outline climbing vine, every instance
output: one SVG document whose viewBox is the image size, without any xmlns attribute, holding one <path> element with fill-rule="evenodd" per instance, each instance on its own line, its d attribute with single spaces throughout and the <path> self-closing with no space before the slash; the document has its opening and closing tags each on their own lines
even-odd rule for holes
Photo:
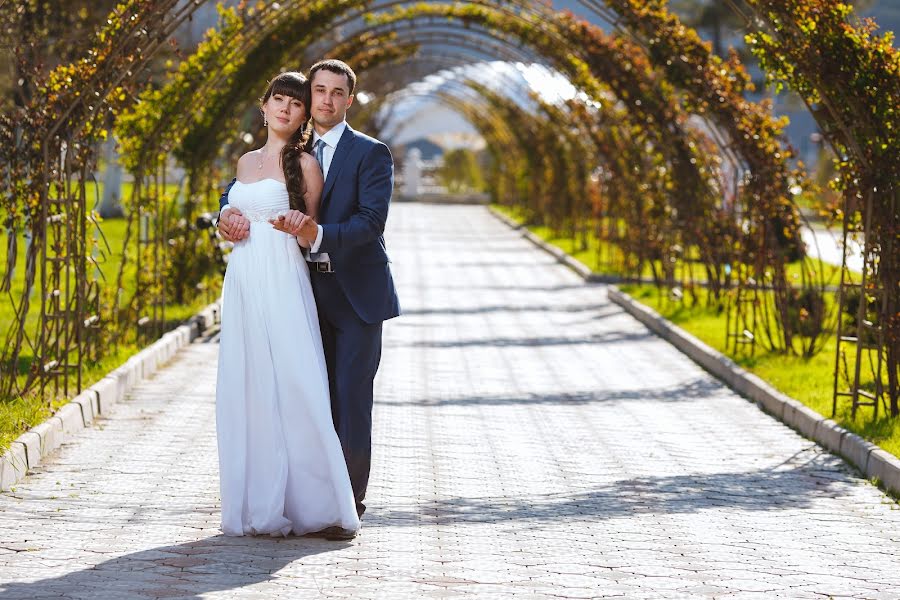
<svg viewBox="0 0 900 600">
<path fill-rule="evenodd" d="M 185 59 L 170 65 L 159 84 L 146 75 L 146 67 L 169 47 L 169 37 L 199 4 L 164 0 L 126 0 L 116 5 L 98 32 L 51 69 L 28 55 L 28 38 L 44 28 L 22 21 L 35 15 L 0 3 L 0 22 L 10 47 L 31 91 L 6 104 L 0 118 L 0 217 L 8 234 L 0 289 L 11 291 L 20 252 L 25 252 L 24 292 L 13 302 L 16 325 L 7 331 L 0 396 L 7 397 L 69 372 L 59 366 L 84 349 L 147 318 L 147 309 L 194 295 L 217 250 L 195 222 L 224 173 L 263 129 L 251 109 L 267 78 L 282 68 L 301 70 L 328 52 L 348 58 L 361 73 L 412 60 L 425 42 L 471 38 L 471 48 L 539 55 L 576 85 L 579 97 L 553 105 L 534 95 L 528 111 L 495 88 L 468 80 L 465 93 L 437 93 L 481 130 L 493 158 L 489 179 L 497 201 L 518 204 L 535 218 L 579 238 L 591 231 L 621 248 L 619 269 L 638 277 L 648 266 L 658 284 L 675 288 L 695 283 L 671 266 L 689 260 L 700 261 L 715 302 L 738 290 L 766 290 L 760 300 L 771 312 L 756 323 L 768 348 L 812 354 L 820 347 L 821 316 L 799 310 L 798 298 L 821 294 L 821 282 L 805 267 L 798 282 L 788 280 L 787 264 L 804 257 L 795 193 L 808 185 L 783 137 L 784 121 L 773 118 L 769 104 L 747 101 L 751 80 L 735 55 L 722 60 L 660 0 L 602 0 L 623 30 L 613 32 L 531 1 L 447 4 L 352 0 L 243 4 L 219 11 L 219 23 Z M 787 84 L 805 99 L 837 152 L 844 204 L 837 216 L 864 234 L 872 263 L 872 287 L 884 290 L 879 320 L 884 326 L 895 391 L 898 337 L 896 244 L 898 215 L 900 62 L 888 36 L 876 37 L 870 23 L 851 24 L 849 7 L 824 0 L 747 0 L 755 30 L 747 39 L 773 83 Z M 92 216 L 85 187 L 97 165 L 97 146 L 113 132 L 119 141 L 124 166 L 134 179 L 133 195 L 128 201 L 130 259 L 149 269 L 137 269 L 139 293 L 120 304 L 123 280 L 133 276 L 123 266 L 106 298 L 90 267 L 100 246 L 90 235 Z M 374 126 L 387 96 L 374 94 L 377 99 L 356 114 Z M 14 374 L 29 348 L 35 359 L 26 383 Z M 40 325 L 26 333 L 32 298 L 39 298 Z M 172 158 L 185 170 L 184 183 L 171 181 Z M 383 93 L 399 84 L 384 79 L 376 84 Z M 78 283 L 73 292 L 58 293 L 70 279 Z M 410 74 L 396 71 L 394 79 L 405 83 Z"/>
<path fill-rule="evenodd" d="M 762 26 L 747 36 L 747 42 L 765 70 L 769 81 L 778 89 L 786 85 L 801 96 L 835 151 L 838 177 L 831 184 L 844 195 L 842 206 L 836 209 L 836 216 L 850 232 L 863 235 L 868 257 L 863 294 L 869 299 L 859 305 L 873 304 L 874 315 L 870 317 L 863 307 L 861 322 L 872 320 L 880 331 L 881 345 L 886 356 L 886 371 L 891 414 L 900 416 L 900 245 L 900 53 L 893 45 L 893 33 L 875 35 L 876 25 L 872 20 L 854 21 L 852 7 L 844 3 L 819 0 L 748 0 Z M 862 340 L 865 332 L 858 332 L 857 338 Z"/>
</svg>

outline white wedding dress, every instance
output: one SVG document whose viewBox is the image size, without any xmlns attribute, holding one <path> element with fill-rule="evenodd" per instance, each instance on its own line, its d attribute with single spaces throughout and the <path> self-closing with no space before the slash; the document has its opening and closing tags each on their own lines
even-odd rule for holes
<svg viewBox="0 0 900 600">
<path fill-rule="evenodd" d="M 227 535 L 261 534 L 300 535 L 335 525 L 355 531 L 359 526 L 352 490 L 340 444 L 331 417 L 328 382 L 317 312 L 306 263 L 294 237 L 274 229 L 268 220 L 289 209 L 286 184 L 271 178 L 247 184 L 236 182 L 229 192 L 229 205 L 241 210 L 251 221 L 249 238 L 235 244 L 230 256 L 224 282 L 216 410 L 223 533 Z"/>
</svg>

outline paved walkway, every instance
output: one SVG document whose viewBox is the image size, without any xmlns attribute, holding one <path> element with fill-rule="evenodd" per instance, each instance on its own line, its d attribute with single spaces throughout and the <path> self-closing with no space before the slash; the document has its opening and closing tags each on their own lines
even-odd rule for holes
<svg viewBox="0 0 900 600">
<path fill-rule="evenodd" d="M 348 544 L 315 539 L 227 538 L 218 533 L 217 476 L 213 407 L 217 346 L 213 341 L 189 346 L 99 426 L 87 431 L 0 501 L 0 600 L 48 598 L 376 598 L 767 598 L 900 598 L 900 508 L 845 465 L 738 397 L 608 301 L 604 286 L 588 286 L 479 208 L 401 204 L 394 208 L 388 239 L 406 314 L 386 327 L 385 355 L 377 389 L 374 472 L 362 535 Z"/>
</svg>

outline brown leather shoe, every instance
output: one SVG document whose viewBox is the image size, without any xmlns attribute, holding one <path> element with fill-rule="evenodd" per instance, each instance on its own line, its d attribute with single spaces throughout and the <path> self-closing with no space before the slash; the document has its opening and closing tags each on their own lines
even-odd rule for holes
<svg viewBox="0 0 900 600">
<path fill-rule="evenodd" d="M 325 529 L 320 532 L 326 540 L 333 541 L 346 541 L 354 539 L 358 534 L 358 530 L 345 529 L 337 526 L 333 526 Z"/>
</svg>

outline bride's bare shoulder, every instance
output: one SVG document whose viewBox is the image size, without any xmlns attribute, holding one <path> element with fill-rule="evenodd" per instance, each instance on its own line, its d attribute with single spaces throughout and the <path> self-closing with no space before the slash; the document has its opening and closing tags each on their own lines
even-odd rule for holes
<svg viewBox="0 0 900 600">
<path fill-rule="evenodd" d="M 261 149 L 256 149 L 247 152 L 242 155 L 238 160 L 238 167 L 244 166 L 246 164 L 250 164 L 261 153 Z"/>
<path fill-rule="evenodd" d="M 238 160 L 236 169 L 238 178 L 240 179 L 242 175 L 251 171 L 250 168 L 254 161 L 256 156 L 260 153 L 259 149 L 255 150 L 252 150 L 242 155 Z"/>
<path fill-rule="evenodd" d="M 314 166 L 318 167 L 318 163 L 312 155 L 305 151 L 300 153 L 300 160 L 301 168 L 307 169 Z"/>
<path fill-rule="evenodd" d="M 305 178 L 313 177 L 318 179 L 322 179 L 322 172 L 318 163 L 312 155 L 304 151 L 300 156 L 300 166 Z"/>
</svg>

